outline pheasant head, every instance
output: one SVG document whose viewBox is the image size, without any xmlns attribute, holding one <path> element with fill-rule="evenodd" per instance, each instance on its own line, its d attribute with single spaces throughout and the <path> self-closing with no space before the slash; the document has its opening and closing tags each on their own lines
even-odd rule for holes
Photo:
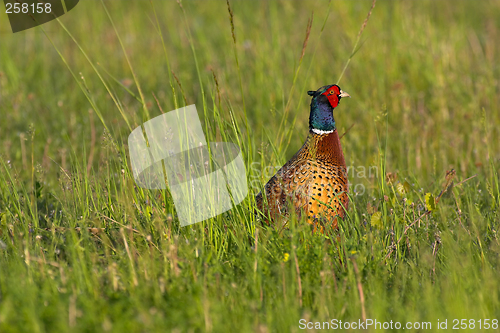
<svg viewBox="0 0 500 333">
<path fill-rule="evenodd" d="M 336 129 L 334 116 L 333 115 L 333 111 L 338 105 L 342 97 L 351 97 L 348 93 L 342 91 L 338 85 L 328 85 L 320 88 L 316 91 L 308 91 L 308 95 L 312 96 L 310 108 L 311 108 L 310 112 L 309 127 L 310 131 L 319 134 L 327 134 L 332 132 Z"/>
</svg>

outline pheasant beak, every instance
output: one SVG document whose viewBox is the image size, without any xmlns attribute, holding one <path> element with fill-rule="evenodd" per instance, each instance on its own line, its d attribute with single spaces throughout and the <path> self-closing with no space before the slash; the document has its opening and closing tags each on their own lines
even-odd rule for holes
<svg viewBox="0 0 500 333">
<path fill-rule="evenodd" d="M 340 91 L 340 95 L 338 96 L 343 97 L 351 97 L 348 93 L 341 90 Z"/>
</svg>

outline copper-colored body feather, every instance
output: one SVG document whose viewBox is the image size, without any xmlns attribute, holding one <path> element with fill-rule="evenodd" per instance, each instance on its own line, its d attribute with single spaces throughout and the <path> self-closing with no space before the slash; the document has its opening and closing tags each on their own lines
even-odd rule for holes
<svg viewBox="0 0 500 333">
<path fill-rule="evenodd" d="M 335 129 L 332 133 L 324 134 L 318 134 L 310 131 L 305 143 L 302 147 L 269 181 L 265 186 L 265 199 L 260 192 L 256 198 L 257 207 L 264 215 L 265 221 L 269 224 L 276 224 L 289 214 L 292 207 L 298 215 L 307 214 L 307 221 L 314 226 L 314 230 L 324 231 L 323 226 L 330 225 L 335 229 L 337 225 L 337 216 L 343 218 L 348 207 L 348 183 L 346 165 L 337 131 Z"/>
</svg>

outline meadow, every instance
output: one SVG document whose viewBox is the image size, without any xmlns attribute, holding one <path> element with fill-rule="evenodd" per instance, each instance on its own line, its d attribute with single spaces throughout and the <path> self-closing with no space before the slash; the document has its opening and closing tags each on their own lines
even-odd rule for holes
<svg viewBox="0 0 500 333">
<path fill-rule="evenodd" d="M 413 324 L 407 331 L 430 332 L 438 330 L 438 322 L 469 331 L 499 332 L 500 312 L 500 212 L 500 100 L 500 1 L 378 1 L 352 55 L 359 32 L 373 1 L 331 1 L 241 0 L 225 1 L 117 1 L 81 1 L 71 12 L 42 26 L 13 34 L 3 9 L 0 15 L 0 332 L 299 332 L 333 320 L 351 323 L 366 319 L 394 324 L 387 331 L 400 331 L 394 323 Z M 137 188 L 131 172 L 127 138 L 133 129 L 161 113 L 195 103 L 208 141 L 237 143 L 243 153 L 250 193 L 242 203 L 215 218 L 180 228 L 170 192 Z M 352 185 L 350 210 L 337 229 L 314 235 L 305 221 L 292 216 L 287 230 L 279 231 L 261 225 L 254 215 L 254 198 L 272 174 L 272 169 L 283 164 L 301 147 L 307 135 L 310 97 L 305 92 L 337 82 L 350 56 L 350 62 L 338 85 L 353 97 L 342 101 L 335 114 Z M 358 332 L 350 325 L 340 331 Z"/>
</svg>

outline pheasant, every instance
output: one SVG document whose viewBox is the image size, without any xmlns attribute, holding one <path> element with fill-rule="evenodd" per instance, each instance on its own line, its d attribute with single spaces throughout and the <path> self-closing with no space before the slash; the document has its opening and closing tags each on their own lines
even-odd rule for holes
<svg viewBox="0 0 500 333">
<path fill-rule="evenodd" d="M 308 95 L 312 96 L 310 107 L 309 128 L 309 134 L 304 144 L 300 149 L 268 182 L 264 187 L 265 198 L 261 191 L 256 197 L 256 204 L 268 225 L 275 225 L 280 221 L 286 221 L 286 217 L 294 209 L 300 218 L 305 212 L 308 221 L 313 227 L 314 232 L 318 231 L 323 232 L 326 225 L 330 224 L 333 228 L 337 228 L 337 217 L 343 218 L 348 207 L 348 183 L 346 165 L 336 127 L 333 111 L 338 105 L 342 97 L 351 97 L 348 93 L 342 91 L 338 85 L 328 85 L 320 88 L 316 91 L 308 91 Z"/>
</svg>

